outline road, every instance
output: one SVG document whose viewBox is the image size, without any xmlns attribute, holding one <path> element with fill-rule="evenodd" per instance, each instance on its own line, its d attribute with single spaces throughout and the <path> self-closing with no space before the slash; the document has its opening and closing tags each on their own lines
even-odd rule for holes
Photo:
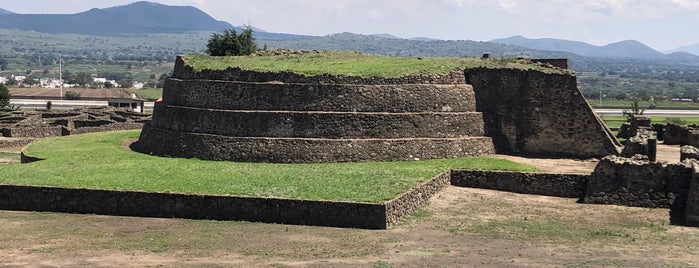
<svg viewBox="0 0 699 268">
<path fill-rule="evenodd" d="M 52 108 L 57 109 L 71 109 L 81 107 L 92 107 L 107 106 L 107 101 L 97 101 L 75 100 L 50 100 L 52 102 Z M 644 115 L 653 116 L 680 117 L 699 117 L 699 110 L 674 110 L 652 109 L 644 110 Z M 14 105 L 18 105 L 24 108 L 45 108 L 46 104 L 49 100 L 37 99 L 12 99 L 11 102 Z M 598 115 L 607 116 L 619 116 L 623 115 L 623 109 L 594 109 Z M 152 110 L 155 102 L 145 102 L 144 110 Z"/>
<path fill-rule="evenodd" d="M 82 107 L 102 107 L 108 105 L 107 101 L 98 101 L 76 100 L 56 100 L 34 99 L 11 99 L 11 104 L 19 106 L 22 108 L 46 108 L 46 103 L 51 100 L 52 104 L 52 109 L 70 109 Z M 153 108 L 154 102 L 144 102 L 144 110 L 152 110 Z"/>
<path fill-rule="evenodd" d="M 699 117 L 699 110 L 674 110 L 652 109 L 648 109 L 644 111 L 643 115 L 652 116 L 680 117 Z M 623 115 L 623 109 L 594 109 L 597 114 L 601 116 L 619 116 Z"/>
</svg>

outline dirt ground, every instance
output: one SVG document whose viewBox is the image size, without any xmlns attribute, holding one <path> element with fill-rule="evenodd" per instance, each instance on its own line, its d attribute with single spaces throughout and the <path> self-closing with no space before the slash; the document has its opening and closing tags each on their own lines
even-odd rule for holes
<svg viewBox="0 0 699 268">
<path fill-rule="evenodd" d="M 432 199 L 429 205 L 387 230 L 365 230 L 255 223 L 164 219 L 26 212 L 0 211 L 0 266 L 96 266 L 105 267 L 128 266 L 205 266 L 218 267 L 241 266 L 272 267 L 608 267 L 699 267 L 699 229 L 667 225 L 668 210 L 579 204 L 572 199 L 525 195 L 487 190 L 450 187 Z"/>
<path fill-rule="evenodd" d="M 428 205 L 386 230 L 366 230 L 240 222 L 125 217 L 52 213 L 0 211 L 0 266 L 58 267 L 63 266 L 132 267 L 175 266 L 241 267 L 512 267 L 699 267 L 699 229 L 668 225 L 668 210 L 601 205 L 579 204 L 573 199 L 516 194 L 489 190 L 450 187 L 430 200 Z M 494 156 L 534 165 L 543 171 L 584 173 L 592 171 L 597 160 L 534 159 L 508 156 Z M 659 160 L 679 155 L 679 148 L 659 146 Z"/>
</svg>

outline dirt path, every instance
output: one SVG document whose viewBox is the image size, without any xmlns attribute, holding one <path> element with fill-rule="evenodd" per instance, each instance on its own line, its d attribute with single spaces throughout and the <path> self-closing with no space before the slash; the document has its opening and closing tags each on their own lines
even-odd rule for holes
<svg viewBox="0 0 699 268">
<path fill-rule="evenodd" d="M 572 199 L 525 195 L 485 190 L 450 187 L 430 200 L 430 204 L 387 230 L 364 230 L 254 223 L 124 217 L 0 211 L 0 266 L 95 266 L 110 267 L 133 266 L 186 266 L 325 267 L 587 267 L 693 267 L 699 265 L 699 228 L 667 226 L 667 210 L 578 204 Z"/>
</svg>

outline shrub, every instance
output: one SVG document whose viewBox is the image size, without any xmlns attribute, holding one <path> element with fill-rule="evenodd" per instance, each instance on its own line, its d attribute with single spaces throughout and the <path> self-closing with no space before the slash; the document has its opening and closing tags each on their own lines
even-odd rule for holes
<svg viewBox="0 0 699 268">
<path fill-rule="evenodd" d="M 681 118 L 677 117 L 666 117 L 664 120 L 665 123 L 671 123 L 679 125 L 687 125 L 687 121 Z"/>
<path fill-rule="evenodd" d="M 80 98 L 80 94 L 78 92 L 72 91 L 67 91 L 64 93 L 64 97 L 69 100 L 78 100 Z"/>
<path fill-rule="evenodd" d="M 0 109 L 5 109 L 9 107 L 10 107 L 10 103 L 11 95 L 8 88 L 3 84 L 0 84 Z"/>
<path fill-rule="evenodd" d="M 49 100 L 46 104 L 46 108 L 47 110 L 51 110 L 52 106 L 52 102 L 50 101 Z"/>
</svg>

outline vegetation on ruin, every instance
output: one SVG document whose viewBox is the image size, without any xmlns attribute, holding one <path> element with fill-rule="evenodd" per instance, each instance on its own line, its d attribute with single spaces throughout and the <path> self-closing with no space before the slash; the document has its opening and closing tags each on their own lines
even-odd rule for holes
<svg viewBox="0 0 699 268">
<path fill-rule="evenodd" d="M 480 67 L 503 68 L 534 69 L 546 72 L 567 72 L 563 70 L 545 67 L 539 64 L 535 64 L 513 58 L 490 59 L 470 58 L 443 58 L 391 57 L 362 53 L 354 51 L 314 51 L 298 53 L 265 53 L 249 56 L 212 57 L 198 54 L 187 54 L 187 64 L 191 66 L 197 71 L 206 70 L 222 70 L 232 67 L 237 67 L 250 70 L 275 72 L 288 71 L 309 76 L 325 74 L 367 77 L 400 77 L 414 75 L 445 75 L 454 70 L 460 70 Z"/>
<path fill-rule="evenodd" d="M 677 117 L 655 116 L 650 116 L 652 124 L 664 124 L 669 122 L 676 123 L 681 122 L 688 125 L 699 124 L 699 117 Z M 612 128 L 616 128 L 620 127 L 623 123 L 627 122 L 627 117 L 623 116 L 599 116 L 605 122 L 608 127 Z"/>
<path fill-rule="evenodd" d="M 400 162 L 298 164 L 244 163 L 205 161 L 196 159 L 164 158 L 124 150 L 123 139 L 136 139 L 140 131 L 121 131 L 67 136 L 37 141 L 28 147 L 28 154 L 47 159 L 29 164 L 14 164 L 3 167 L 0 183 L 6 184 L 55 186 L 60 187 L 206 194 L 293 198 L 295 199 L 376 202 L 389 200 L 412 187 L 452 168 L 535 171 L 532 167 L 504 160 L 488 158 L 470 158 Z"/>
</svg>

